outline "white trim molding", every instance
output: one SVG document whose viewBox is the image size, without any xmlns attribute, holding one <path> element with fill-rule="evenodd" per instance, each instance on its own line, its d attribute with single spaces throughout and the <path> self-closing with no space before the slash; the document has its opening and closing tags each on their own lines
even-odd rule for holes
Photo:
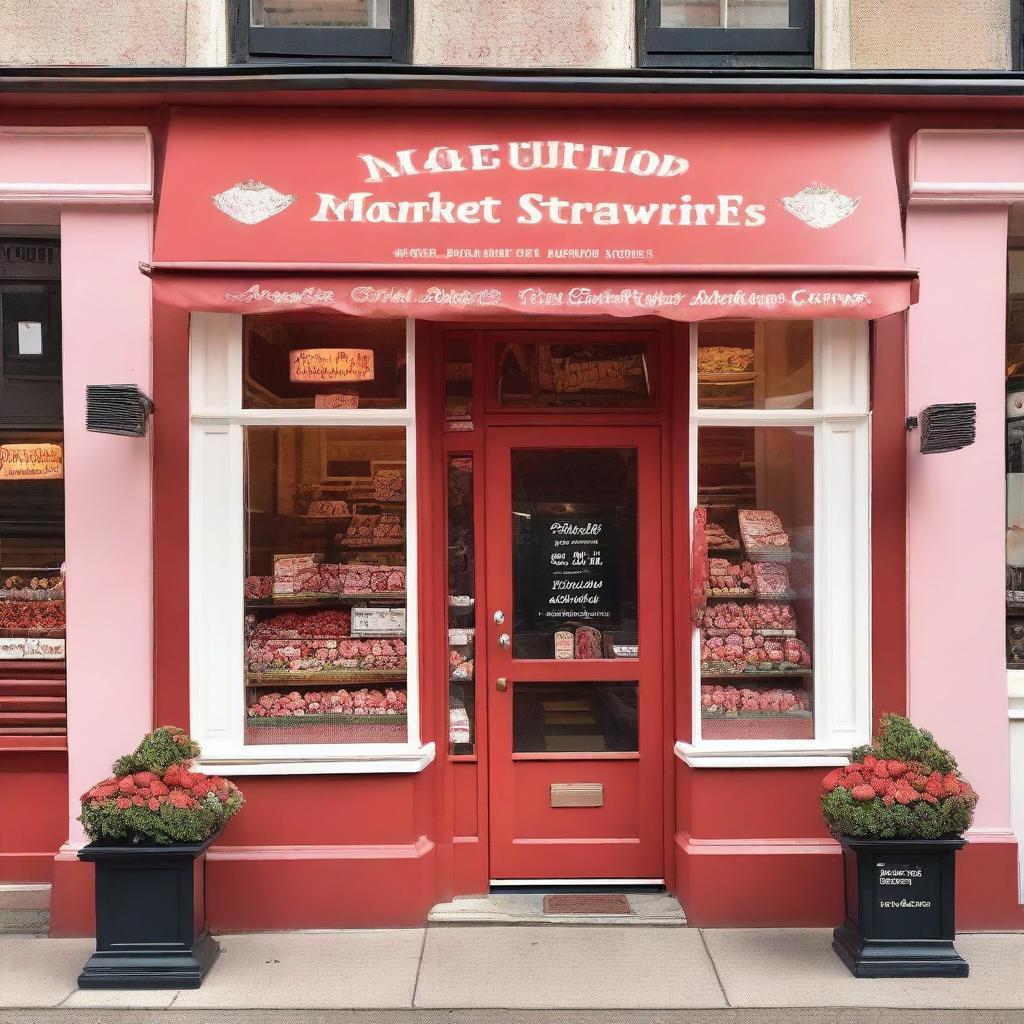
<svg viewBox="0 0 1024 1024">
<path fill-rule="evenodd" d="M 817 855 L 834 856 L 842 854 L 842 848 L 836 840 L 797 837 L 793 838 L 696 838 L 685 832 L 677 832 L 675 839 L 676 846 L 689 855 L 743 856 L 760 855 Z"/>
<path fill-rule="evenodd" d="M 347 774 L 416 773 L 423 771 L 436 757 L 435 743 L 431 742 L 417 748 L 384 755 L 373 755 L 363 751 L 333 758 L 322 758 L 318 760 L 271 758 L 261 755 L 257 761 L 251 758 L 219 759 L 203 757 L 196 762 L 197 769 L 212 774 L 226 776 Z"/>
<path fill-rule="evenodd" d="M 769 750 L 764 747 L 754 752 L 748 747 L 725 748 L 723 744 L 701 746 L 678 740 L 674 746 L 675 756 L 689 766 L 696 768 L 750 768 L 839 767 L 849 763 L 849 750 L 799 747 L 793 741 Z"/>
</svg>

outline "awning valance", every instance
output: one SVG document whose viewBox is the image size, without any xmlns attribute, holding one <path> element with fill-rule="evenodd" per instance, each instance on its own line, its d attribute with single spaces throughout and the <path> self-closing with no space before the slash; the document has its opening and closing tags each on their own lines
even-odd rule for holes
<svg viewBox="0 0 1024 1024">
<path fill-rule="evenodd" d="M 329 308 L 361 315 L 441 317 L 503 313 L 663 315 L 684 321 L 722 315 L 879 317 L 911 303 L 913 274 L 905 266 L 890 130 L 885 120 L 748 117 L 719 113 L 437 110 L 189 110 L 172 113 L 158 209 L 154 257 L 161 296 L 192 308 L 240 309 Z M 221 276 L 203 283 L 203 270 Z"/>
<path fill-rule="evenodd" d="M 228 275 L 221 273 L 154 272 L 154 294 L 158 302 L 191 310 L 253 314 L 276 312 L 334 312 L 361 317 L 411 317 L 427 320 L 484 319 L 509 315 L 660 317 L 683 322 L 729 317 L 765 319 L 838 318 L 877 319 L 904 309 L 916 300 L 916 280 L 898 276 L 777 278 L 668 277 L 656 279 L 587 276 L 522 278 L 421 275 L 394 276 Z"/>
</svg>

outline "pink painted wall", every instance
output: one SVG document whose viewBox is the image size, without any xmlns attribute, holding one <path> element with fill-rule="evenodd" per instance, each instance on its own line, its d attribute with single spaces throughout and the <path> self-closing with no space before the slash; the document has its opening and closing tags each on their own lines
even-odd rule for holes
<svg viewBox="0 0 1024 1024">
<path fill-rule="evenodd" d="M 132 748 L 152 724 L 153 660 L 152 597 L 152 485 L 150 441 L 85 431 L 85 389 L 87 384 L 134 383 L 151 395 L 151 301 L 149 280 L 139 271 L 139 261 L 150 258 L 152 214 L 147 207 L 66 206 L 61 214 L 67 597 L 67 672 L 69 775 L 69 848 L 75 849 L 85 841 L 77 817 L 81 792 L 109 773 L 113 759 Z"/>
<path fill-rule="evenodd" d="M 1004 451 L 1005 300 L 1007 210 L 1005 206 L 911 205 L 907 221 L 907 263 L 920 269 L 921 296 L 909 313 L 908 412 L 913 415 L 928 404 L 974 400 L 978 406 L 977 444 L 957 452 L 923 456 L 918 453 L 919 431 L 908 434 L 909 713 L 917 724 L 933 730 L 939 740 L 954 751 L 966 775 L 981 794 L 974 829 L 997 833 L 1009 828 L 1009 747 L 1004 625 L 1005 498 Z"/>
</svg>

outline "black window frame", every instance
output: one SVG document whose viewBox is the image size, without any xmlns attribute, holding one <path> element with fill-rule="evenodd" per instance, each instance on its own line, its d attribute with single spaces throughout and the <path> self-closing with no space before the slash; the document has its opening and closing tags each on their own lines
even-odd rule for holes
<svg viewBox="0 0 1024 1024">
<path fill-rule="evenodd" d="M 363 63 L 408 64 L 410 57 L 412 0 L 390 0 L 389 28 L 331 27 L 300 27 L 280 28 L 254 27 L 251 22 L 251 0 L 236 0 L 233 54 L 235 63 L 311 61 L 356 61 Z"/>
<path fill-rule="evenodd" d="M 637 0 L 637 60 L 641 67 L 680 67 L 707 68 L 738 67 L 799 69 L 814 68 L 815 30 L 815 0 L 789 0 L 789 28 L 703 28 L 661 27 L 662 0 Z"/>
</svg>

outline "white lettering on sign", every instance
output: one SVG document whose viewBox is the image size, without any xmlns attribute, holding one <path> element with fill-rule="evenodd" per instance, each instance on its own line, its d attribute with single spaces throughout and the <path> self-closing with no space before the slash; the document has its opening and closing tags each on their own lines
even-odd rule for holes
<svg viewBox="0 0 1024 1024">
<path fill-rule="evenodd" d="M 379 183 L 387 178 L 431 174 L 496 170 L 506 165 L 516 171 L 547 170 L 577 170 L 589 172 L 607 172 L 644 177 L 674 177 L 686 173 L 690 163 L 682 157 L 626 146 L 611 146 L 552 140 L 548 141 L 514 141 L 502 144 L 492 143 L 470 145 L 464 148 L 437 146 L 423 152 L 415 149 L 399 150 L 387 159 L 371 154 L 358 154 L 367 170 L 366 183 Z"/>
</svg>

